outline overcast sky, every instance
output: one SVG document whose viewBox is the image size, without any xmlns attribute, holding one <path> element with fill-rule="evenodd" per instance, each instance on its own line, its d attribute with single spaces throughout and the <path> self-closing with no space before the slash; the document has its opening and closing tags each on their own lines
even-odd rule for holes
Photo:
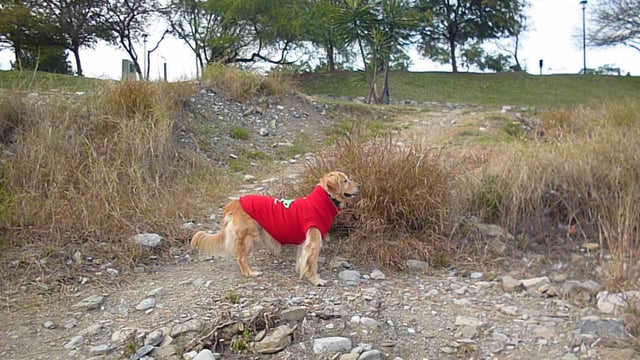
<svg viewBox="0 0 640 360">
<path fill-rule="evenodd" d="M 556 73 L 578 73 L 582 68 L 582 10 L 579 0 L 530 0 L 531 6 L 527 11 L 530 30 L 521 38 L 520 61 L 529 73 L 539 74 L 538 60 L 544 59 L 543 73 L 547 74 Z M 166 59 L 170 80 L 194 79 L 196 70 L 194 57 L 190 49 L 179 40 L 167 37 L 151 57 L 151 78 L 160 78 L 162 64 Z M 115 79 L 119 79 L 121 70 L 121 60 L 127 57 L 127 53 L 102 43 L 94 49 L 85 49 L 81 51 L 82 63 L 86 76 Z M 594 68 L 607 64 L 622 68 L 623 74 L 629 72 L 635 76 L 640 76 L 640 52 L 627 47 L 620 46 L 606 49 L 587 49 L 587 67 Z M 413 71 L 451 71 L 451 65 L 435 64 L 419 57 L 416 50 L 410 50 L 413 64 L 409 69 Z M 9 61 L 13 59 L 13 52 L 3 49 L 0 53 L 0 69 L 5 70 L 10 69 Z M 149 37 L 148 48 L 152 47 L 160 36 L 163 29 L 159 23 Z M 589 30 L 589 4 L 587 4 L 587 33 Z M 142 54 L 142 43 L 138 52 Z"/>
</svg>

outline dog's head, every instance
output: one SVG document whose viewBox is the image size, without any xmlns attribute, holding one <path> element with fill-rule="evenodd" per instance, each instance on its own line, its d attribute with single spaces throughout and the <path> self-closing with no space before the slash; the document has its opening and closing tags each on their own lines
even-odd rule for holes
<svg viewBox="0 0 640 360">
<path fill-rule="evenodd" d="M 332 198 L 340 203 L 342 203 L 348 198 L 355 196 L 360 190 L 360 185 L 350 180 L 346 174 L 338 171 L 333 171 L 322 177 L 320 184 L 324 189 Z"/>
</svg>

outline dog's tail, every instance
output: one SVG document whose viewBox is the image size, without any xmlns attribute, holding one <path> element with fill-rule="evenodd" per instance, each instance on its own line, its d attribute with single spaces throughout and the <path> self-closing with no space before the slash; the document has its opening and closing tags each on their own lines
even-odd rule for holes
<svg viewBox="0 0 640 360">
<path fill-rule="evenodd" d="M 213 255 L 216 254 L 221 254 L 225 252 L 225 245 L 224 226 L 221 231 L 215 234 L 209 234 L 203 231 L 199 231 L 194 234 L 191 240 L 191 247 L 199 250 L 207 254 Z"/>
</svg>

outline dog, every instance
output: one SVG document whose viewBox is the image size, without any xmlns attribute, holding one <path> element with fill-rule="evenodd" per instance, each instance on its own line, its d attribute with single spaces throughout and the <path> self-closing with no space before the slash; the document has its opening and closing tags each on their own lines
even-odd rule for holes
<svg viewBox="0 0 640 360">
<path fill-rule="evenodd" d="M 228 255 L 235 257 L 244 276 L 256 277 L 262 274 L 249 268 L 248 258 L 254 248 L 258 246 L 269 249 L 277 253 L 282 245 L 297 245 L 296 272 L 316 286 L 323 286 L 327 283 L 317 275 L 318 259 L 323 240 L 339 211 L 347 199 L 355 196 L 360 190 L 360 185 L 350 180 L 346 174 L 336 171 L 326 173 L 312 192 L 303 198 L 288 200 L 259 195 L 247 195 L 226 204 L 224 208 L 224 215 L 220 231 L 214 235 L 201 231 L 194 234 L 191 240 L 192 247 L 209 254 Z"/>
</svg>

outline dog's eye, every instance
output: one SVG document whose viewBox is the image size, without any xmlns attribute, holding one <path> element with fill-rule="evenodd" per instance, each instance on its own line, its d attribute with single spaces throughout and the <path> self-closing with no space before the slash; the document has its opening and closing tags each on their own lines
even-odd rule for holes
<svg viewBox="0 0 640 360">
<path fill-rule="evenodd" d="M 346 183 L 348 182 L 348 179 L 345 178 L 343 182 Z"/>
</svg>

